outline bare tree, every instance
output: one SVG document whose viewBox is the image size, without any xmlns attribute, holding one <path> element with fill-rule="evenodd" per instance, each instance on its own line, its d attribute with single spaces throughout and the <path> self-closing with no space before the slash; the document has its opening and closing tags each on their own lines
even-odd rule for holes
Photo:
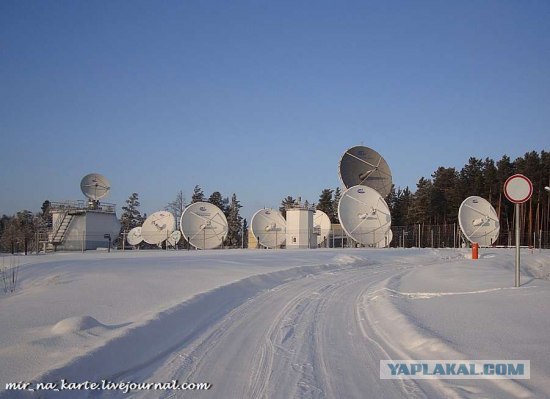
<svg viewBox="0 0 550 399">
<path fill-rule="evenodd" d="M 183 212 L 186 206 L 186 199 L 182 190 L 180 190 L 177 195 L 174 201 L 171 202 L 165 206 L 165 210 L 171 212 L 175 216 L 177 228 L 179 228 L 180 219 Z"/>
</svg>

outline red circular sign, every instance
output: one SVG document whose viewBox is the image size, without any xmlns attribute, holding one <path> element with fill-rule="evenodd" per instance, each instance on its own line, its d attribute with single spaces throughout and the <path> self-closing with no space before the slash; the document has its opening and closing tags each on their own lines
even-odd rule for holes
<svg viewBox="0 0 550 399">
<path fill-rule="evenodd" d="M 504 185 L 504 193 L 506 197 L 510 202 L 515 203 L 523 203 L 527 201 L 531 198 L 533 190 L 533 186 L 531 181 L 525 176 L 521 174 L 516 174 L 509 177 L 506 181 Z"/>
</svg>

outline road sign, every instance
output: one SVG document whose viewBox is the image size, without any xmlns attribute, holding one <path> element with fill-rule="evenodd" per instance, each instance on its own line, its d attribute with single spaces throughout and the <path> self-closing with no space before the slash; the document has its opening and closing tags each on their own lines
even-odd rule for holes
<svg viewBox="0 0 550 399">
<path fill-rule="evenodd" d="M 528 201 L 531 197 L 533 190 L 533 186 L 531 181 L 525 176 L 521 174 L 516 174 L 509 177 L 506 181 L 504 185 L 504 193 L 506 197 L 510 202 L 518 204 Z"/>
<path fill-rule="evenodd" d="M 515 271 L 515 287 L 519 287 L 520 285 L 520 225 L 521 221 L 520 214 L 520 205 L 530 199 L 533 191 L 533 186 L 531 181 L 525 176 L 521 174 L 516 174 L 509 177 L 504 184 L 504 192 L 507 199 L 515 204 L 515 242 L 516 248 Z"/>
</svg>

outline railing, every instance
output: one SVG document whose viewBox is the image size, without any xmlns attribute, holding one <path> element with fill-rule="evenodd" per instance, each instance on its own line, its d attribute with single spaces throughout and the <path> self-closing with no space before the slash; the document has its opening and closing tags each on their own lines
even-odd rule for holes
<svg viewBox="0 0 550 399">
<path fill-rule="evenodd" d="M 59 215 L 52 229 L 52 233 L 50 238 L 49 241 L 53 242 L 59 231 L 60 227 L 67 215 L 68 211 L 65 211 L 61 214 L 63 215 Z"/>
<path fill-rule="evenodd" d="M 79 211 L 90 210 L 107 213 L 116 213 L 116 204 L 108 203 L 97 203 L 97 205 L 84 200 L 67 200 L 69 201 L 57 202 L 51 202 L 51 207 L 52 211 Z"/>
</svg>

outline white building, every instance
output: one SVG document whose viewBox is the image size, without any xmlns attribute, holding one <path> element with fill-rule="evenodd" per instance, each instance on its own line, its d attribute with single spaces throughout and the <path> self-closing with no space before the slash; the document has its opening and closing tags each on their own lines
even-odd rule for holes
<svg viewBox="0 0 550 399">
<path fill-rule="evenodd" d="M 297 206 L 286 209 L 286 248 L 288 249 L 297 248 L 304 249 L 317 247 L 317 236 L 313 234 L 313 217 L 314 211 L 312 208 L 301 205 L 297 205 Z"/>
<path fill-rule="evenodd" d="M 53 249 L 73 251 L 94 250 L 98 248 L 107 248 L 109 244 L 108 234 L 112 242 L 118 237 L 120 230 L 120 223 L 116 216 L 116 207 L 114 204 L 102 203 L 95 201 L 68 201 L 64 202 L 51 202 L 52 222 L 52 231 L 49 233 L 48 242 Z"/>
</svg>

